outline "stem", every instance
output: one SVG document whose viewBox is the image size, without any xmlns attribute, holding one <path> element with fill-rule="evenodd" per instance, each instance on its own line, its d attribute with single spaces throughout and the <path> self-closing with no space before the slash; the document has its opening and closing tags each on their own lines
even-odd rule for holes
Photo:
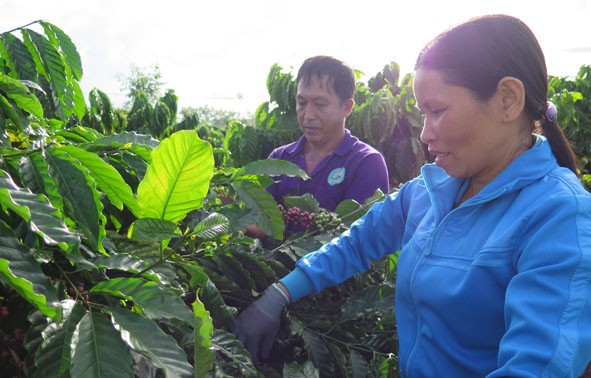
<svg viewBox="0 0 591 378">
<path fill-rule="evenodd" d="M 173 255 L 175 252 L 173 251 L 167 256 L 164 255 L 164 249 L 162 245 L 162 243 L 160 243 L 160 258 L 155 262 L 138 272 L 132 275 L 132 277 L 134 277 L 139 276 L 148 271 L 159 265 L 163 262 L 169 257 Z"/>
<path fill-rule="evenodd" d="M 347 348 L 370 353 L 386 357 L 391 357 L 394 353 L 384 353 L 356 344 L 351 344 L 329 335 L 325 333 L 322 333 L 307 327 L 303 327 L 310 332 L 311 332 L 324 339 L 332 341 L 333 343 L 337 343 L 346 346 Z"/>
<path fill-rule="evenodd" d="M 311 236 L 315 233 L 317 232 L 317 230 L 309 231 L 311 230 L 306 230 L 305 232 L 293 239 L 288 240 L 284 242 L 275 248 L 271 250 L 272 253 L 277 251 L 282 248 L 290 245 L 296 242 L 301 239 Z"/>
<path fill-rule="evenodd" d="M 165 259 L 161 256 L 157 261 L 151 264 L 145 268 L 138 272 L 132 275 L 132 277 L 140 276 L 144 273 L 152 269 L 158 265 L 160 265 L 161 262 Z"/>
<path fill-rule="evenodd" d="M 2 34 L 6 34 L 14 32 L 18 30 L 23 29 L 33 24 L 41 22 L 41 20 L 37 20 L 32 22 L 31 22 L 27 24 L 13 29 L 2 33 Z"/>
<path fill-rule="evenodd" d="M 76 298 L 80 298 L 83 302 L 84 300 L 80 292 L 77 287 L 71 280 L 69 277 L 67 272 L 62 269 L 62 267 L 56 264 L 57 268 L 61 271 L 61 277 L 65 279 L 73 289 L 74 290 L 76 294 Z"/>
</svg>

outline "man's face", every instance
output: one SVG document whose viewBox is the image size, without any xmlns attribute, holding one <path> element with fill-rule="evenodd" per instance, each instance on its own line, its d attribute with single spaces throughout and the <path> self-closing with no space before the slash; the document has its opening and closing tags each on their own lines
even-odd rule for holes
<svg viewBox="0 0 591 378">
<path fill-rule="evenodd" d="M 342 101 L 333 89 L 331 84 L 326 77 L 312 77 L 309 82 L 302 80 L 298 83 L 296 99 L 296 109 L 299 125 L 308 143 L 315 144 L 325 144 L 338 138 L 342 138 L 344 134 L 344 126 L 346 117 L 350 114 L 353 104 L 353 100 L 349 99 Z"/>
</svg>

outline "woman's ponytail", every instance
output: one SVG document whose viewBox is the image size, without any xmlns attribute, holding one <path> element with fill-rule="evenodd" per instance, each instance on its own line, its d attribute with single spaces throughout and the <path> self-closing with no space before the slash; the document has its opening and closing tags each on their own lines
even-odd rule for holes
<svg viewBox="0 0 591 378">
<path fill-rule="evenodd" d="M 543 118 L 541 122 L 543 123 L 542 128 L 543 134 L 549 142 L 553 153 L 556 158 L 559 165 L 567 168 L 574 172 L 579 177 L 579 173 L 577 159 L 564 132 L 556 120 L 557 112 L 556 106 L 550 101 L 548 101 L 546 110 Z"/>
</svg>

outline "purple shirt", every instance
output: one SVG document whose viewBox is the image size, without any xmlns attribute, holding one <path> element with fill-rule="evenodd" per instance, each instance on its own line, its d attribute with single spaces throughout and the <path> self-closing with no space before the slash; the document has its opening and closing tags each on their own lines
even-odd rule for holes
<svg viewBox="0 0 591 378">
<path fill-rule="evenodd" d="M 270 185 L 267 189 L 278 203 L 283 203 L 283 196 L 298 196 L 310 193 L 317 199 L 321 207 L 333 212 L 337 205 L 345 199 L 352 199 L 362 203 L 374 194 L 378 187 L 386 194 L 389 190 L 389 181 L 387 168 L 383 156 L 375 149 L 352 135 L 349 130 L 345 129 L 345 136 L 338 148 L 319 162 L 312 172 L 308 172 L 310 179 L 305 181 L 301 179 L 283 176 L 280 177 L 280 182 Z M 295 142 L 280 147 L 272 151 L 268 157 L 290 161 L 306 171 L 306 163 L 304 153 L 305 138 L 303 135 Z"/>
</svg>

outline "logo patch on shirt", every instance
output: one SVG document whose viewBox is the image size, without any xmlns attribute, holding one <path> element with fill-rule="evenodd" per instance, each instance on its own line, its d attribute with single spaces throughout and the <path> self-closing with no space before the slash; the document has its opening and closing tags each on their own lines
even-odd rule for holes
<svg viewBox="0 0 591 378">
<path fill-rule="evenodd" d="M 345 177 L 345 168 L 343 167 L 339 167 L 341 168 L 336 168 L 332 170 L 328 176 L 327 180 L 330 185 L 333 186 L 340 183 L 344 181 Z"/>
</svg>

